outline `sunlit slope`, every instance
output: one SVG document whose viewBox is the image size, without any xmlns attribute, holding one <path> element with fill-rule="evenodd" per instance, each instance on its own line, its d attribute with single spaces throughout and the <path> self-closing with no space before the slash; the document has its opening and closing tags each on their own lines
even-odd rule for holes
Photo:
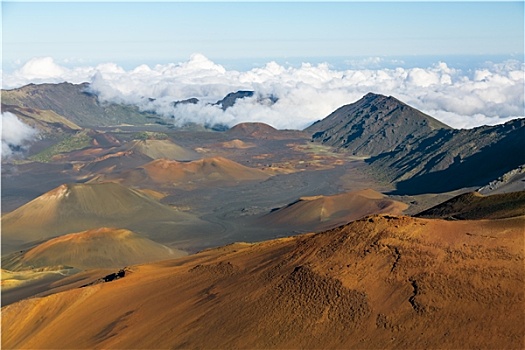
<svg viewBox="0 0 525 350">
<path fill-rule="evenodd" d="M 28 299 L 2 308 L 2 347 L 7 348 L 150 348 L 438 348 L 442 349 L 473 348 L 522 348 L 525 329 L 524 315 L 523 218 L 473 221 L 449 221 L 386 216 L 372 216 L 326 232 L 253 244 L 238 244 L 204 252 L 177 260 L 133 267 L 120 280 L 71 290 L 43 298 Z"/>
<path fill-rule="evenodd" d="M 143 166 L 151 178 L 158 182 L 204 182 L 225 181 L 230 182 L 257 180 L 263 180 L 269 177 L 266 173 L 260 170 L 247 167 L 222 157 L 214 157 L 212 158 L 207 158 L 190 162 L 181 162 L 160 160 L 154 161 Z"/>
<path fill-rule="evenodd" d="M 191 214 L 177 212 L 139 192 L 115 183 L 102 183 L 100 184 L 68 184 L 62 185 L 2 217 L 2 235 L 3 243 L 12 244 L 39 241 L 65 234 L 100 227 L 118 227 L 132 229 L 139 226 L 143 228 L 149 223 L 154 224 L 159 221 L 172 221 L 176 222 L 191 221 L 195 218 Z M 148 236 L 155 235 L 152 231 Z"/>
<path fill-rule="evenodd" d="M 262 181 L 267 179 L 271 176 L 259 169 L 247 167 L 223 157 L 213 157 L 187 162 L 181 162 L 173 160 L 159 159 L 150 162 L 136 169 L 119 173 L 105 175 L 100 177 L 97 181 L 115 181 L 127 185 L 141 187 L 153 186 L 176 187 L 190 189 L 201 187 L 222 185 L 229 186 L 246 181 Z"/>
<path fill-rule="evenodd" d="M 394 214 L 401 214 L 408 206 L 402 202 L 395 201 L 380 193 L 370 189 L 329 196 L 325 196 L 303 197 L 296 201 L 286 206 L 273 211 L 260 219 L 261 222 L 274 226 L 289 226 L 291 230 L 298 228 L 307 228 L 314 230 L 336 226 L 373 214 L 387 213 Z"/>
<path fill-rule="evenodd" d="M 180 146 L 169 140 L 142 140 L 140 141 L 133 141 L 131 145 L 132 150 L 139 152 L 153 159 L 166 159 L 183 161 L 199 159 L 198 153 Z"/>
<path fill-rule="evenodd" d="M 14 271 L 35 268 L 70 267 L 81 269 L 106 268 L 119 268 L 130 265 L 185 256 L 186 253 L 172 249 L 152 241 L 126 229 L 99 228 L 91 230 L 65 235 L 51 239 L 23 253 L 16 253 L 1 261 L 3 268 Z"/>
</svg>

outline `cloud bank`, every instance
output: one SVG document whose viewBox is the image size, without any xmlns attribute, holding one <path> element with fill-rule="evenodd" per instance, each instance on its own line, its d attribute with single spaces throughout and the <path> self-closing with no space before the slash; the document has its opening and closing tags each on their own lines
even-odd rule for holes
<svg viewBox="0 0 525 350">
<path fill-rule="evenodd" d="M 299 68 L 270 62 L 264 66 L 246 71 L 228 70 L 200 54 L 195 54 L 186 62 L 153 66 L 141 65 L 129 71 L 111 62 L 92 67 L 65 68 L 50 58 L 35 58 L 11 74 L 4 75 L 4 87 L 17 87 L 28 83 L 57 82 L 67 81 L 73 83 L 90 82 L 92 91 L 103 101 L 120 102 L 137 105 L 142 109 L 156 112 L 178 125 L 190 122 L 209 125 L 218 124 L 232 126 L 240 122 L 254 121 L 267 123 L 277 128 L 301 129 L 326 116 L 339 107 L 356 101 L 369 92 L 391 95 L 453 127 L 460 128 L 499 124 L 518 117 L 524 117 L 524 85 L 525 63 L 513 60 L 497 63 L 487 63 L 481 68 L 466 72 L 448 66 L 446 62 L 439 62 L 430 67 L 398 68 L 379 68 L 380 60 L 371 60 L 373 68 L 354 68 L 346 70 L 336 70 L 326 63 L 313 65 L 305 62 Z M 253 97 L 238 100 L 234 106 L 223 111 L 219 106 L 209 105 L 238 90 L 252 90 L 256 92 Z M 178 104 L 174 106 L 173 102 L 198 97 L 198 104 Z M 276 103 L 264 103 L 269 96 L 278 98 Z"/>
<path fill-rule="evenodd" d="M 1 119 L 0 128 L 2 144 L 2 159 L 4 159 L 12 157 L 19 153 L 23 152 L 29 141 L 33 140 L 38 131 L 20 121 L 15 115 L 9 112 L 1 113 Z"/>
</svg>

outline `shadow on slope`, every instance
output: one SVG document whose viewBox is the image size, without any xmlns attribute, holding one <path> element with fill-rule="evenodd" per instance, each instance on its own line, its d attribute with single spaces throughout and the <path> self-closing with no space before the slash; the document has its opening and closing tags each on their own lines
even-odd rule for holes
<svg viewBox="0 0 525 350">
<path fill-rule="evenodd" d="M 460 219 L 463 220 L 486 219 L 498 219 L 507 218 L 525 215 L 525 191 L 485 196 L 476 192 L 471 192 L 457 196 L 445 202 L 424 211 L 416 215 L 417 217 L 430 218 Z"/>
<path fill-rule="evenodd" d="M 482 186 L 489 182 L 501 176 L 507 172 L 522 165 L 525 158 L 525 153 L 523 137 L 523 128 L 515 130 L 497 142 L 488 144 L 475 153 L 464 158 L 459 154 L 453 158 L 453 163 L 445 169 L 427 173 L 417 174 L 410 178 L 396 183 L 396 190 L 391 194 L 410 195 L 414 195 L 432 192 L 432 193 L 447 192 L 466 187 Z M 438 154 L 434 156 L 436 162 L 440 161 L 436 158 L 448 156 L 445 154 Z M 433 163 L 431 161 L 424 165 L 426 169 L 431 168 Z M 411 161 L 418 163 L 417 157 Z M 373 164 L 375 160 L 369 160 Z"/>
</svg>

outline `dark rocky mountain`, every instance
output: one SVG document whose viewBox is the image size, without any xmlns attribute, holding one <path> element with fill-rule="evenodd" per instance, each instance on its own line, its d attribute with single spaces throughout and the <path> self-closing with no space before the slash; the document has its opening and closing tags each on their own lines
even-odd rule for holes
<svg viewBox="0 0 525 350">
<path fill-rule="evenodd" d="M 96 95 L 89 92 L 89 83 L 78 84 L 61 83 L 59 84 L 30 84 L 17 89 L 7 90 L 2 90 L 1 95 L 3 104 L 16 106 L 24 108 L 30 108 L 44 110 L 50 110 L 66 118 L 70 121 L 81 127 L 107 126 L 112 125 L 126 124 L 141 125 L 152 122 L 152 119 L 161 119 L 154 114 L 140 111 L 137 107 L 133 106 L 111 103 L 103 103 L 99 101 Z"/>
<path fill-rule="evenodd" d="M 431 117 L 391 97 L 369 93 L 358 101 L 340 108 L 321 121 L 315 123 L 304 131 L 311 132 L 313 140 L 350 152 L 358 156 L 368 157 L 367 162 L 372 165 L 375 173 L 387 182 L 396 183 L 398 194 L 415 194 L 450 191 L 465 187 L 480 187 L 525 163 L 525 119 L 518 119 L 510 121 L 504 125 L 486 126 L 465 130 L 453 129 Z"/>
<path fill-rule="evenodd" d="M 427 135 L 423 135 L 419 138 L 410 138 L 401 143 L 395 150 L 383 153 L 367 160 L 387 181 L 396 182 L 398 192 L 406 194 L 413 194 L 433 192 L 444 192 L 466 187 L 480 187 L 525 163 L 525 119 L 515 119 L 502 125 L 486 126 L 464 130 L 437 130 Z"/>
<path fill-rule="evenodd" d="M 254 95 L 254 91 L 241 91 L 243 90 L 235 92 L 230 93 L 223 98 L 223 99 L 216 102 L 215 105 L 220 105 L 222 109 L 222 110 L 226 110 L 227 108 L 231 107 L 235 104 L 238 99 L 242 99 L 247 97 L 251 97 Z"/>
<path fill-rule="evenodd" d="M 200 101 L 199 100 L 198 98 L 190 98 L 188 99 L 175 101 L 172 103 L 173 107 L 176 107 L 177 105 L 192 104 L 196 104 Z"/>
<path fill-rule="evenodd" d="M 455 197 L 445 202 L 424 211 L 416 215 L 417 217 L 428 218 L 440 218 L 457 220 L 499 219 L 522 216 L 525 215 L 525 191 L 515 192 L 485 196 L 477 192 L 470 192 Z"/>
<path fill-rule="evenodd" d="M 256 93 L 253 91 L 245 91 L 241 90 L 239 91 L 230 93 L 220 100 L 213 105 L 217 105 L 221 106 L 222 110 L 226 110 L 227 108 L 231 107 L 236 103 L 238 99 L 253 97 Z M 277 102 L 278 98 L 273 95 L 264 96 L 258 95 L 257 98 L 257 103 L 265 105 L 271 105 Z"/>
<path fill-rule="evenodd" d="M 427 115 L 407 105 L 391 96 L 387 97 L 382 95 L 369 93 L 357 102 L 339 108 L 324 119 L 313 124 L 304 130 L 312 134 L 313 140 L 327 145 L 346 150 L 357 156 L 376 156 L 385 152 L 393 151 L 400 145 L 410 139 L 418 139 L 436 130 L 449 130 L 450 127 Z"/>
</svg>

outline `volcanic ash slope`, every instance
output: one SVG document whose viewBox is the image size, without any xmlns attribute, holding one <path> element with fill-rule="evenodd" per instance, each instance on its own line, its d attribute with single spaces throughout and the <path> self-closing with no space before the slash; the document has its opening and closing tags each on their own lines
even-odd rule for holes
<svg viewBox="0 0 525 350">
<path fill-rule="evenodd" d="M 376 191 L 368 189 L 358 191 L 345 193 L 329 196 L 320 196 L 302 197 L 298 200 L 286 206 L 273 211 L 261 218 L 260 222 L 268 225 L 284 227 L 288 227 L 292 230 L 300 228 L 312 231 L 317 231 L 330 228 L 374 214 L 400 214 L 407 209 L 408 205 L 391 199 L 384 195 Z"/>
<path fill-rule="evenodd" d="M 126 229 L 99 228 L 65 235 L 47 241 L 21 254 L 17 254 L 9 259 L 2 259 L 3 268 L 14 271 L 32 268 L 47 268 L 65 266 L 79 269 L 110 268 L 118 268 L 129 265 L 150 262 L 188 255 L 182 251 L 174 250 L 152 241 Z"/>
<path fill-rule="evenodd" d="M 213 157 L 187 162 L 183 162 L 160 159 L 150 162 L 138 168 L 112 177 L 126 184 L 138 186 L 151 183 L 154 186 L 163 186 L 190 189 L 208 186 L 230 186 L 245 181 L 262 181 L 267 179 L 271 176 L 260 170 L 247 167 L 223 157 Z"/>
<path fill-rule="evenodd" d="M 498 220 L 450 221 L 388 216 L 372 216 L 323 233 L 305 235 L 253 244 L 237 244 L 203 252 L 186 258 L 132 267 L 124 277 L 115 281 L 71 290 L 41 298 L 28 299 L 2 308 L 2 346 L 6 348 L 345 348 L 522 348 L 525 323 L 523 228 L 525 217 Z"/>
<path fill-rule="evenodd" d="M 136 191 L 115 183 L 103 183 L 99 184 L 65 184 L 54 189 L 2 217 L 2 230 L 3 248 L 5 243 L 11 247 L 21 244 L 41 241 L 64 234 L 102 227 L 115 227 L 131 229 L 138 227 L 147 232 L 149 237 L 156 237 L 156 233 L 147 227 L 152 226 L 158 227 L 158 222 L 171 222 L 180 223 L 189 222 L 198 224 L 200 221 L 190 214 L 178 212 Z"/>
<path fill-rule="evenodd" d="M 195 152 L 191 150 L 182 147 L 174 143 L 169 140 L 142 140 L 140 141 L 133 141 L 132 144 L 131 149 L 135 150 L 148 156 L 153 159 L 168 159 L 184 161 L 193 160 L 198 159 L 199 155 Z"/>
</svg>

